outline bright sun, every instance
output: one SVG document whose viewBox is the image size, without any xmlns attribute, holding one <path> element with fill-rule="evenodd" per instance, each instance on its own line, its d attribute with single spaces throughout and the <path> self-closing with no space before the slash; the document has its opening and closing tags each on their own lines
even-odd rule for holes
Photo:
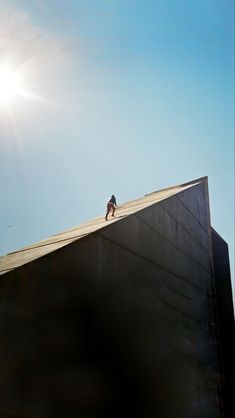
<svg viewBox="0 0 235 418">
<path fill-rule="evenodd" d="M 4 66 L 0 67 L 0 105 L 2 106 L 6 106 L 12 103 L 16 99 L 20 96 L 24 96 L 24 83 L 22 75 L 20 71 L 18 70 L 13 70 L 9 67 L 7 66 Z"/>
</svg>

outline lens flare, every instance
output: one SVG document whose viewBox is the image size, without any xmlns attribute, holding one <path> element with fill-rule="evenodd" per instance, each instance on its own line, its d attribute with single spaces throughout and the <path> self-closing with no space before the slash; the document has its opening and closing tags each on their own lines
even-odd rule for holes
<svg viewBox="0 0 235 418">
<path fill-rule="evenodd" d="M 0 67 L 0 104 L 1 106 L 8 105 L 14 101 L 20 96 L 24 96 L 24 82 L 23 77 L 20 70 L 13 70 L 8 66 L 5 65 Z"/>
</svg>

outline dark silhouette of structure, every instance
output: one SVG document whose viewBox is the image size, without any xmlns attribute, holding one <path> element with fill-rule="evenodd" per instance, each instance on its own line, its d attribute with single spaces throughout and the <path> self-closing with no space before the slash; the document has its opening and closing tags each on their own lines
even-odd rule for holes
<svg viewBox="0 0 235 418">
<path fill-rule="evenodd" d="M 0 416 L 23 418 L 157 418 L 229 418 L 233 415 L 234 371 L 234 320 L 227 244 L 211 226 L 207 177 L 155 192 L 120 206 L 114 219 L 106 222 L 103 216 L 28 247 L 0 258 L 1 336 L 0 354 L 1 368 Z"/>
</svg>

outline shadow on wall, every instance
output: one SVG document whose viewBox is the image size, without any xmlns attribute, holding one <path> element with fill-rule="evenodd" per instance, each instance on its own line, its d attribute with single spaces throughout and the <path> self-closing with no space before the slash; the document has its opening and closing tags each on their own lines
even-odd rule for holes
<svg viewBox="0 0 235 418">
<path fill-rule="evenodd" d="M 101 283 L 95 284 L 85 278 L 79 281 L 79 292 L 76 286 L 77 279 L 68 277 L 70 288 L 64 289 L 64 282 L 57 280 L 58 294 L 54 293 L 54 284 L 48 292 L 48 300 L 39 306 L 38 297 L 31 301 L 32 318 L 29 322 L 27 331 L 19 332 L 15 341 L 14 353 L 15 371 L 7 380 L 3 397 L 9 416 L 20 418 L 121 418 L 182 417 L 182 408 L 177 415 L 177 405 L 181 404 L 182 391 L 176 381 L 179 371 L 166 353 L 166 349 L 158 344 L 161 338 L 159 328 L 153 320 L 154 313 L 154 303 L 148 293 L 141 288 L 132 289 L 128 285 Z M 75 284 L 71 291 L 71 282 Z"/>
</svg>

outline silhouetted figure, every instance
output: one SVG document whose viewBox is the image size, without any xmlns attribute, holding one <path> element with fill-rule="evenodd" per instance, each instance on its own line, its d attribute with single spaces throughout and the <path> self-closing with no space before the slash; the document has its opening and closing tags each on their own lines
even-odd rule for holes
<svg viewBox="0 0 235 418">
<path fill-rule="evenodd" d="M 110 211 L 112 211 L 112 215 L 114 218 L 115 214 L 114 216 L 115 210 L 117 205 L 115 196 L 113 195 L 112 195 L 107 204 L 107 212 L 105 218 L 107 221 L 108 219 L 108 215 Z"/>
</svg>

